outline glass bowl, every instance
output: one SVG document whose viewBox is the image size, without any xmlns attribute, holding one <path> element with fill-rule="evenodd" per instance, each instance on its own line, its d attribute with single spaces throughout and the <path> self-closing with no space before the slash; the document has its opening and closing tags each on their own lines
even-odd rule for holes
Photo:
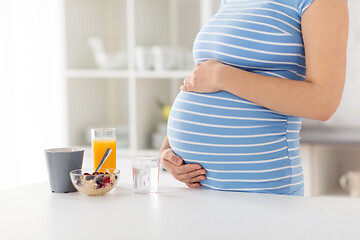
<svg viewBox="0 0 360 240">
<path fill-rule="evenodd" d="M 105 174 L 101 172 L 93 175 L 93 169 L 77 169 L 70 172 L 70 176 L 72 183 L 77 190 L 86 194 L 90 196 L 97 196 L 102 195 L 110 191 L 115 187 L 119 180 L 120 170 L 111 168 L 106 170 Z"/>
</svg>

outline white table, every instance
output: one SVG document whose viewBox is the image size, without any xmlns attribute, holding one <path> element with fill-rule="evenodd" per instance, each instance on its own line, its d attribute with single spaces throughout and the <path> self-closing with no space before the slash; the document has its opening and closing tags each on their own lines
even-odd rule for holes
<svg viewBox="0 0 360 240">
<path fill-rule="evenodd" d="M 56 194 L 50 192 L 47 182 L 0 192 L 0 239 L 124 239 L 250 239 L 360 239 L 360 200 L 343 198 L 306 198 L 291 196 L 227 192 L 199 189 L 193 189 L 170 187 L 161 187 L 160 193 L 151 195 L 143 195 L 133 194 L 130 184 L 120 183 L 116 189 L 102 197 L 89 197 L 80 193 Z"/>
</svg>

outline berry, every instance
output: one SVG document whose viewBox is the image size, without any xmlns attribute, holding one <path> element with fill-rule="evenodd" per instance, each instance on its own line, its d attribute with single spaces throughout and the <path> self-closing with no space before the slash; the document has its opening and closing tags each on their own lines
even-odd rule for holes
<svg viewBox="0 0 360 240">
<path fill-rule="evenodd" d="M 106 175 L 110 173 L 106 172 L 105 175 L 106 173 Z"/>
<path fill-rule="evenodd" d="M 101 174 L 105 174 L 102 172 L 98 173 Z"/>
<path fill-rule="evenodd" d="M 98 177 L 96 178 L 96 182 L 97 186 L 96 189 L 99 189 L 104 187 L 104 179 L 102 177 Z"/>
<path fill-rule="evenodd" d="M 97 185 L 97 189 L 99 189 L 103 187 L 104 187 L 104 182 L 103 178 L 99 176 L 100 177 L 97 177 L 96 181 Z"/>
<path fill-rule="evenodd" d="M 115 175 L 115 179 L 116 181 L 118 177 L 116 176 L 118 175 Z"/>
<path fill-rule="evenodd" d="M 104 177 L 103 180 L 104 184 L 110 183 L 110 177 L 106 176 L 108 177 Z"/>
<path fill-rule="evenodd" d="M 99 184 L 103 184 L 104 182 L 103 178 L 102 177 L 98 177 L 96 180 L 96 183 Z"/>
<path fill-rule="evenodd" d="M 94 172 L 94 173 L 91 174 L 93 175 L 99 175 L 99 173 L 98 172 Z"/>
<path fill-rule="evenodd" d="M 84 173 L 84 175 L 91 175 L 88 173 Z"/>
<path fill-rule="evenodd" d="M 76 183 L 77 186 L 81 186 L 81 181 L 77 180 Z"/>
</svg>

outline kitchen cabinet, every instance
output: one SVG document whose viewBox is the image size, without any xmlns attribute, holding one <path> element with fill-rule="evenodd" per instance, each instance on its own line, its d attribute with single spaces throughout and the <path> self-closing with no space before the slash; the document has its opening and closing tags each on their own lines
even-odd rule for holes
<svg viewBox="0 0 360 240">
<path fill-rule="evenodd" d="M 333 127 L 321 126 L 323 127 L 311 128 L 303 128 L 300 134 L 301 138 L 301 152 L 304 171 L 305 187 L 305 195 L 310 196 L 348 196 L 348 193 L 341 189 L 339 182 L 340 177 L 348 171 L 360 170 L 360 129 L 335 128 Z"/>
</svg>

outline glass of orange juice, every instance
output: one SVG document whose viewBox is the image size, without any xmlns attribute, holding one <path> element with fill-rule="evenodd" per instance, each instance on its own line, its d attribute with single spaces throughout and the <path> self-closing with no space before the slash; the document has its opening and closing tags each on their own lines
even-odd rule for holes
<svg viewBox="0 0 360 240">
<path fill-rule="evenodd" d="M 107 148 L 111 148 L 112 151 L 108 158 L 102 166 L 99 171 L 105 173 L 107 168 L 108 169 L 110 168 L 115 169 L 116 167 L 116 129 L 114 128 L 95 128 L 91 130 L 92 149 L 93 155 L 94 169 L 97 167 L 101 160 Z"/>
</svg>

